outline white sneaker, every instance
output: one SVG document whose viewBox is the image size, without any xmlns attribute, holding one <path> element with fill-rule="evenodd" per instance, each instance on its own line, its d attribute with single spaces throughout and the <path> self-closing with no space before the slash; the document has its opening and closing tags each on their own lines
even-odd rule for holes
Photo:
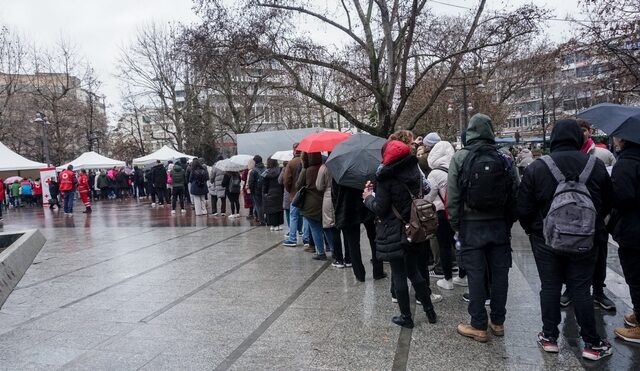
<svg viewBox="0 0 640 371">
<path fill-rule="evenodd" d="M 222 216 L 226 216 L 226 214 L 224 213 L 219 214 Z"/>
<path fill-rule="evenodd" d="M 173 209 L 171 212 L 172 215 L 175 215 L 176 213 L 175 209 L 174 211 Z"/>
<path fill-rule="evenodd" d="M 216 213 L 211 214 L 214 216 L 218 216 L 220 214 Z"/>
<path fill-rule="evenodd" d="M 186 209 L 182 209 L 181 212 L 182 213 L 186 213 Z"/>
<path fill-rule="evenodd" d="M 467 287 L 468 285 L 467 277 L 461 278 L 457 276 L 452 279 L 453 284 L 456 285 L 464 287 Z"/>
<path fill-rule="evenodd" d="M 433 292 L 430 296 L 432 303 L 437 303 L 442 301 L 443 300 L 443 296 L 438 294 L 433 294 Z"/>
<path fill-rule="evenodd" d="M 151 207 L 155 207 L 156 205 L 156 203 L 152 203 L 151 206 Z"/>
<path fill-rule="evenodd" d="M 276 230 L 279 231 L 283 230 L 282 226 L 278 226 L 277 225 Z"/>
<path fill-rule="evenodd" d="M 442 278 L 437 281 L 437 286 L 443 289 L 448 290 L 453 290 L 454 286 L 454 285 L 451 279 L 449 280 Z"/>
<path fill-rule="evenodd" d="M 270 231 L 275 231 L 276 230 L 274 226 L 271 226 L 270 229 Z"/>
</svg>

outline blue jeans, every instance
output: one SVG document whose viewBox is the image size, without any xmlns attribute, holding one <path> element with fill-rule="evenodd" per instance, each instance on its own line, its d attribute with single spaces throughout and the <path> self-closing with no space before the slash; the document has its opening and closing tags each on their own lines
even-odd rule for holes
<svg viewBox="0 0 640 371">
<path fill-rule="evenodd" d="M 75 196 L 75 192 L 71 191 L 67 191 L 69 192 L 64 192 L 64 212 L 67 213 L 73 213 L 73 205 Z"/>
<path fill-rule="evenodd" d="M 288 242 L 297 242 L 297 237 L 295 225 L 296 227 L 299 223 L 299 219 L 301 219 L 300 212 L 298 208 L 292 205 L 290 205 L 289 233 Z M 294 226 L 293 230 L 293 234 L 291 233 L 292 229 L 291 226 Z"/>
<path fill-rule="evenodd" d="M 310 229 L 309 225 L 308 220 L 307 218 L 303 218 L 303 223 L 302 230 L 303 234 L 302 239 L 303 237 L 303 243 L 308 243 L 310 239 L 309 237 L 310 235 Z"/>
<path fill-rule="evenodd" d="M 324 237 L 322 225 L 322 222 L 311 219 L 304 218 L 308 225 L 315 244 L 316 250 L 317 255 L 325 255 L 324 242 Z"/>
</svg>

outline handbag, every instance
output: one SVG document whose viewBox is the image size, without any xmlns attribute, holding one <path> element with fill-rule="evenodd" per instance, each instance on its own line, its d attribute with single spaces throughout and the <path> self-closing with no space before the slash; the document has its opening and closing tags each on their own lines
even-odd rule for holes
<svg viewBox="0 0 640 371">
<path fill-rule="evenodd" d="M 306 184 L 300 188 L 296 193 L 291 203 L 294 207 L 299 208 L 303 208 L 304 206 L 304 198 L 307 188 Z"/>
</svg>

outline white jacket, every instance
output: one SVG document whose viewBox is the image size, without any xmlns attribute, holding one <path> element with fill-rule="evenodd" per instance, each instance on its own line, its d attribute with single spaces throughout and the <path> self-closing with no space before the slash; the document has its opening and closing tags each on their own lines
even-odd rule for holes
<svg viewBox="0 0 640 371">
<path fill-rule="evenodd" d="M 443 167 L 448 170 L 452 158 L 455 152 L 454 147 L 448 141 L 440 141 L 433 147 L 428 156 L 428 166 L 432 169 L 428 176 L 427 180 L 431 186 L 431 190 L 425 197 L 426 200 L 433 203 L 438 211 L 446 209 L 442 201 L 445 197 L 447 188 L 448 173 L 442 170 Z"/>
<path fill-rule="evenodd" d="M 604 162 L 605 166 L 607 167 L 615 165 L 616 159 L 614 155 L 609 150 L 602 148 L 598 147 L 593 143 L 587 152 L 587 153 L 595 156 Z"/>
</svg>

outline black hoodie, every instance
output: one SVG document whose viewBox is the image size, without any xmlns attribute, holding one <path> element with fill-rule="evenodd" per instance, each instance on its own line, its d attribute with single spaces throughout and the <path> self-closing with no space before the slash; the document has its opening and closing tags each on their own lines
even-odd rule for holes
<svg viewBox="0 0 640 371">
<path fill-rule="evenodd" d="M 621 151 L 617 161 L 612 170 L 613 198 L 613 207 L 611 233 L 614 239 L 622 247 L 633 247 L 638 248 L 638 232 L 640 229 L 640 144 L 636 144 L 631 142 L 626 142 L 624 149 Z"/>
<path fill-rule="evenodd" d="M 520 186 L 517 201 L 518 219 L 527 234 L 534 233 L 542 237 L 543 219 L 549 209 L 557 186 L 557 182 L 544 162 L 538 159 L 526 168 Z M 584 168 L 590 156 L 580 152 L 584 139 L 582 131 L 577 122 L 571 119 L 557 121 L 551 133 L 551 157 L 566 178 L 577 178 Z M 610 213 L 612 198 L 612 187 L 610 178 L 603 162 L 597 159 L 594 169 L 586 184 L 598 214 L 596 224 L 597 236 L 603 236 L 604 230 L 604 218 Z"/>
</svg>

